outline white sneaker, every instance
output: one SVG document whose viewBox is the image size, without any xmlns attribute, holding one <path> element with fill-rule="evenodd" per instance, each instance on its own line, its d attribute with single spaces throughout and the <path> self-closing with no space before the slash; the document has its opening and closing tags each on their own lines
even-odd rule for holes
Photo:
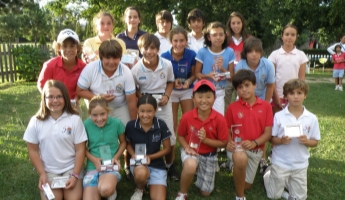
<svg viewBox="0 0 345 200">
<path fill-rule="evenodd" d="M 340 86 L 337 88 L 341 91 L 343 91 L 343 87 L 341 86 Z"/>
<path fill-rule="evenodd" d="M 233 163 L 229 160 L 225 162 L 220 165 L 220 168 L 224 168 L 229 171 L 232 172 L 233 168 Z"/>
<path fill-rule="evenodd" d="M 178 193 L 177 198 L 176 196 L 175 200 L 187 200 L 188 196 L 180 193 Z"/>
<path fill-rule="evenodd" d="M 111 196 L 106 199 L 108 200 L 116 200 L 117 196 L 117 192 L 115 189 L 115 191 Z"/>
<path fill-rule="evenodd" d="M 289 193 L 285 191 L 284 190 L 281 197 L 287 200 L 289 199 Z"/>
<path fill-rule="evenodd" d="M 136 189 L 133 195 L 132 195 L 130 200 L 142 200 L 143 192 L 143 190 L 137 189 Z"/>
<path fill-rule="evenodd" d="M 335 90 L 338 90 L 339 89 L 339 85 L 336 85 L 335 88 Z"/>
</svg>

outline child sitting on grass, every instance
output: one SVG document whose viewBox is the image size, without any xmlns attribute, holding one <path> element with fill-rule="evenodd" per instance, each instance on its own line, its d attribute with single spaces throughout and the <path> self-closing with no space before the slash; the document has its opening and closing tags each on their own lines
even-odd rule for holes
<svg viewBox="0 0 345 200">
<path fill-rule="evenodd" d="M 270 141 L 274 146 L 272 150 L 272 165 L 267 168 L 264 174 L 264 182 L 268 198 L 275 199 L 279 199 L 282 197 L 286 199 L 294 199 L 303 200 L 307 199 L 307 179 L 308 159 L 310 156 L 308 149 L 310 147 L 316 147 L 320 138 L 320 133 L 318 121 L 316 116 L 310 112 L 303 106 L 303 102 L 306 98 L 309 89 L 305 81 L 298 79 L 293 79 L 284 84 L 283 89 L 283 93 L 288 102 L 288 106 L 281 111 L 275 114 L 271 140 Z M 285 128 L 292 125 L 301 126 L 300 132 L 298 137 L 289 137 Z M 284 191 L 284 187 L 287 188 L 288 192 Z"/>
</svg>

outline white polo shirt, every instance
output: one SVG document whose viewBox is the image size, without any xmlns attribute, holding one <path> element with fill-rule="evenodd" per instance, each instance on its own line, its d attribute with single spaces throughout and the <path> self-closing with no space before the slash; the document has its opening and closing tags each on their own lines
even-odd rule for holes
<svg viewBox="0 0 345 200">
<path fill-rule="evenodd" d="M 300 68 L 301 65 L 308 62 L 308 59 L 304 52 L 299 50 L 295 47 L 291 52 L 287 53 L 283 48 L 280 48 L 280 49 L 273 51 L 268 58 L 275 66 L 276 68 L 276 86 L 278 94 L 280 98 L 283 98 L 283 87 L 286 82 L 292 79 L 298 78 L 298 75 Z"/>
<path fill-rule="evenodd" d="M 159 56 L 158 55 L 158 59 L 159 59 L 157 68 L 153 71 L 150 69 L 146 68 L 144 64 L 143 63 L 142 58 L 136 65 L 135 64 L 131 70 L 136 84 L 138 86 L 141 93 L 157 94 L 158 93 L 165 93 L 166 87 L 168 82 L 174 82 L 174 76 L 173 69 L 172 65 L 170 61 Z"/>
<path fill-rule="evenodd" d="M 320 140 L 321 139 L 318 121 L 316 116 L 310 112 L 304 107 L 304 110 L 302 114 L 298 119 L 288 111 L 288 105 L 286 108 L 279 112 L 275 114 L 273 126 L 272 131 L 272 136 L 280 138 L 285 135 L 284 130 L 285 125 L 292 125 L 301 124 L 303 133 L 307 136 L 308 139 Z M 283 168 L 293 170 L 298 169 L 302 169 L 308 167 L 308 159 L 310 156 L 308 149 L 305 145 L 300 143 L 297 138 L 292 138 L 290 144 L 284 145 L 285 144 L 274 145 L 272 152 L 272 163 Z"/>
<path fill-rule="evenodd" d="M 85 90 L 90 90 L 93 94 L 97 95 L 102 94 L 107 94 L 112 93 L 115 97 L 109 104 L 109 108 L 117 108 L 121 107 L 126 104 L 126 95 L 129 95 L 135 93 L 136 89 L 132 74 L 129 68 L 124 65 L 120 63 L 117 69 L 114 74 L 110 78 L 106 75 L 102 67 L 101 60 L 97 60 L 88 64 L 83 70 L 78 80 L 78 86 Z"/>
<path fill-rule="evenodd" d="M 81 119 L 78 115 L 74 115 L 68 114 L 65 111 L 56 121 L 51 117 L 43 121 L 39 120 L 34 116 L 31 119 L 24 134 L 23 138 L 26 142 L 34 144 L 39 144 L 39 149 L 41 158 L 45 171 L 56 174 L 60 174 L 74 168 L 74 165 L 76 153 L 74 145 L 88 140 L 87 135 L 83 124 Z"/>
<path fill-rule="evenodd" d="M 161 35 L 157 32 L 154 35 L 159 39 L 160 43 L 160 48 L 158 54 L 160 55 L 165 52 L 169 50 L 171 48 L 171 44 L 169 40 L 169 38 L 166 38 Z"/>
<path fill-rule="evenodd" d="M 194 53 L 198 53 L 199 50 L 204 47 L 204 37 L 199 38 L 201 39 L 197 39 L 192 35 L 191 31 L 190 34 L 189 32 L 187 36 L 188 38 L 188 45 L 189 49 L 193 50 L 194 51 L 196 52 Z"/>
</svg>

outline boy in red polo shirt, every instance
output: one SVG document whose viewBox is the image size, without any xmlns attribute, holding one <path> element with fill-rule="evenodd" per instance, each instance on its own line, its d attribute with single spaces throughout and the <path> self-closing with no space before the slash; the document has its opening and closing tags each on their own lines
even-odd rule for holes
<svg viewBox="0 0 345 200">
<path fill-rule="evenodd" d="M 72 30 L 68 29 L 63 29 L 59 34 L 56 41 L 54 41 L 53 46 L 55 53 L 57 56 L 45 62 L 39 76 L 37 83 L 38 90 L 41 92 L 46 81 L 50 79 L 58 80 L 64 83 L 68 90 L 73 107 L 79 99 L 76 95 L 76 88 L 78 79 L 81 72 L 85 66 L 85 63 L 78 58 L 78 56 L 81 52 L 82 48 L 81 44 L 80 44 L 78 35 Z"/>
<path fill-rule="evenodd" d="M 196 186 L 200 189 L 200 193 L 204 196 L 209 196 L 214 188 L 214 184 L 216 168 L 218 164 L 217 152 L 217 148 L 221 148 L 226 146 L 228 139 L 228 131 L 225 125 L 226 122 L 223 116 L 216 111 L 212 109 L 215 99 L 215 89 L 214 84 L 207 80 L 203 79 L 196 83 L 193 89 L 193 100 L 196 107 L 192 110 L 183 114 L 178 129 L 178 140 L 181 146 L 181 159 L 183 163 L 183 168 L 180 181 L 180 190 L 175 200 L 182 200 L 187 199 L 187 191 L 193 180 L 195 172 L 197 171 L 197 175 Z"/>
<path fill-rule="evenodd" d="M 255 96 L 256 78 L 254 73 L 249 70 L 239 70 L 232 79 L 233 85 L 239 96 L 239 100 L 229 105 L 225 117 L 229 132 L 229 141 L 227 145 L 227 154 L 229 158 L 232 158 L 233 166 L 233 174 L 236 191 L 236 200 L 245 200 L 244 191 L 250 189 L 255 177 L 256 172 L 262 156 L 264 144 L 271 138 L 273 119 L 272 109 L 269 103 Z M 236 133 L 236 145 L 233 138 L 233 137 Z M 232 127 L 238 127 L 237 130 L 233 128 L 234 132 L 232 134 Z"/>
</svg>

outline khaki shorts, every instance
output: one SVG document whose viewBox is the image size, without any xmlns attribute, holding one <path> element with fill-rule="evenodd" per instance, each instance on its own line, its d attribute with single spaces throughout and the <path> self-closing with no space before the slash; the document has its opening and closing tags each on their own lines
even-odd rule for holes
<svg viewBox="0 0 345 200">
<path fill-rule="evenodd" d="M 257 170 L 259 164 L 262 156 L 263 155 L 263 151 L 260 149 L 256 150 L 249 150 L 245 151 L 248 158 L 248 160 L 246 168 L 246 175 L 245 182 L 251 184 L 253 184 Z M 233 162 L 232 157 L 232 152 L 227 151 L 227 155 L 229 159 Z"/>
<path fill-rule="evenodd" d="M 272 165 L 268 167 L 264 176 L 264 183 L 267 193 L 267 197 L 273 199 L 280 199 L 285 187 L 289 190 L 289 195 L 295 199 L 303 200 L 307 199 L 307 168 L 299 169 L 292 170 L 283 168 L 276 165 Z"/>
<path fill-rule="evenodd" d="M 176 136 L 174 130 L 173 118 L 172 111 L 172 104 L 170 100 L 165 106 L 161 107 L 161 110 L 157 111 L 155 116 L 158 118 L 163 120 L 167 125 L 171 133 L 170 142 L 172 147 L 173 146 L 176 144 Z"/>
<path fill-rule="evenodd" d="M 173 90 L 170 97 L 171 101 L 171 102 L 176 103 L 180 102 L 184 100 L 192 100 L 192 89 L 188 89 L 184 90 Z"/>
<path fill-rule="evenodd" d="M 124 126 L 126 126 L 129 121 L 130 121 L 130 117 L 128 108 L 128 104 L 126 102 L 126 104 L 120 107 L 114 109 L 110 112 L 110 116 L 120 119 Z"/>
</svg>

